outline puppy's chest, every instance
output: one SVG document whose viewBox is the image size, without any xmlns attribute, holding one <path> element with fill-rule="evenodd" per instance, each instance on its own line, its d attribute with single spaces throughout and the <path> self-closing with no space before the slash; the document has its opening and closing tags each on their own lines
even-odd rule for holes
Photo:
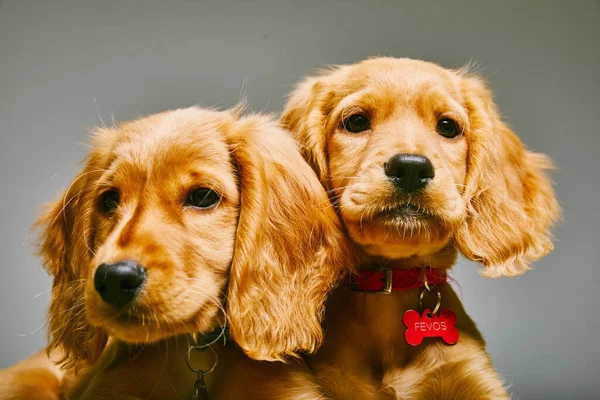
<svg viewBox="0 0 600 400">
<path fill-rule="evenodd" d="M 338 351 L 343 352 L 350 347 L 361 351 L 352 351 L 353 356 L 363 360 L 355 360 L 382 372 L 389 367 L 401 366 L 406 363 L 411 346 L 406 343 L 404 336 L 406 329 L 402 320 L 403 313 L 409 309 L 413 309 L 418 306 L 418 290 L 412 290 L 394 293 L 389 295 L 355 292 L 348 290 L 341 294 L 327 311 L 333 326 L 329 330 L 332 337 L 326 339 L 326 346 L 338 347 Z"/>
</svg>

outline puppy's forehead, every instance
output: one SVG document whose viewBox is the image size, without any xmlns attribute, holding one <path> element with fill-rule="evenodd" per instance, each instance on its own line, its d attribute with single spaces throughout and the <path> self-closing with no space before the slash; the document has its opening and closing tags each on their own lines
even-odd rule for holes
<svg viewBox="0 0 600 400">
<path fill-rule="evenodd" d="M 459 76 L 453 71 L 441 67 L 432 63 L 418 60 L 387 58 L 380 58 L 367 60 L 357 64 L 349 66 L 343 73 L 348 79 L 341 78 L 346 90 L 353 92 L 364 89 L 370 89 L 385 92 L 391 95 L 403 95 L 410 96 L 419 95 L 431 91 L 444 91 L 450 94 L 457 94 L 459 87 Z"/>
<path fill-rule="evenodd" d="M 129 123 L 119 127 L 113 152 L 113 157 L 121 162 L 149 167 L 156 164 L 164 166 L 200 161 L 208 163 L 223 164 L 229 162 L 229 151 L 225 139 L 225 132 L 231 124 L 231 117 L 226 113 L 191 108 L 163 113 Z"/>
</svg>

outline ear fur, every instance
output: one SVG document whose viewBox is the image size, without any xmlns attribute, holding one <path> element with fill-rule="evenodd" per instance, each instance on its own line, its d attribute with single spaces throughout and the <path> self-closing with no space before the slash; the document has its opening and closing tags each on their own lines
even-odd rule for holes
<svg viewBox="0 0 600 400">
<path fill-rule="evenodd" d="M 77 175 L 70 186 L 60 198 L 46 206 L 46 210 L 33 226 L 42 230 L 38 244 L 38 255 L 42 257 L 44 266 L 53 279 L 51 302 L 48 313 L 48 353 L 56 348 L 62 348 L 64 356 L 59 362 L 66 367 L 79 367 L 94 362 L 99 356 L 108 339 L 104 332 L 89 325 L 86 319 L 84 305 L 85 274 L 92 257 L 89 242 L 93 236 L 91 220 L 94 206 L 87 189 L 92 183 L 92 178 L 102 170 L 98 154 L 92 154 L 89 158 L 86 166 L 82 172 Z"/>
<path fill-rule="evenodd" d="M 301 144 L 301 153 L 317 174 L 321 182 L 325 182 L 328 176 L 327 139 L 323 132 L 326 121 L 328 107 L 330 106 L 333 94 L 329 91 L 320 77 L 309 77 L 299 84 L 292 93 L 285 107 L 281 117 L 281 122 L 284 128 L 292 132 Z"/>
<path fill-rule="evenodd" d="M 251 116 L 236 122 L 230 130 L 227 139 L 238 169 L 241 194 L 241 207 L 233 262 L 231 267 L 227 309 L 233 338 L 251 358 L 265 360 L 283 360 L 287 356 L 297 356 L 301 352 L 315 352 L 323 337 L 321 322 L 326 296 L 342 276 L 344 269 L 352 265 L 340 224 L 321 184 L 308 164 L 304 161 L 291 137 L 267 117 Z"/>
<path fill-rule="evenodd" d="M 467 216 L 456 234 L 455 240 L 462 253 L 469 259 L 480 262 L 486 266 L 482 274 L 489 277 L 520 275 L 529 269 L 529 264 L 544 256 L 553 249 L 550 228 L 560 217 L 560 209 L 550 181 L 546 173 L 552 166 L 551 160 L 545 155 L 528 151 L 519 139 L 502 120 L 492 98 L 491 93 L 480 79 L 475 77 L 464 77 L 463 81 L 466 104 L 470 117 L 470 127 L 468 133 L 469 149 L 466 186 L 464 195 L 468 202 Z"/>
</svg>

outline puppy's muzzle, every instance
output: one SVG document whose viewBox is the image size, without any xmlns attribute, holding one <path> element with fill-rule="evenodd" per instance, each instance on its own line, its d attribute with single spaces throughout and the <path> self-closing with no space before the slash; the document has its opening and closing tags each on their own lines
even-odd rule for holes
<svg viewBox="0 0 600 400">
<path fill-rule="evenodd" d="M 434 177 L 434 167 L 428 158 L 424 156 L 415 154 L 397 154 L 390 158 L 388 162 L 384 163 L 384 171 L 386 175 L 392 182 L 399 191 L 409 194 L 416 192 L 424 188 Z"/>
<path fill-rule="evenodd" d="M 138 294 L 146 280 L 146 270 L 143 266 L 131 261 L 123 261 L 113 264 L 101 264 L 96 271 L 94 278 L 94 286 L 96 290 L 100 295 L 104 302 L 117 307 L 122 307 L 132 302 Z"/>
</svg>

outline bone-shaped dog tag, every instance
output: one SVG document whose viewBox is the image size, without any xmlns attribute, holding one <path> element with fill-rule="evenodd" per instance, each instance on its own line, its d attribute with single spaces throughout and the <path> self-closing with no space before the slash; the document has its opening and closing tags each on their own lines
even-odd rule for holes
<svg viewBox="0 0 600 400">
<path fill-rule="evenodd" d="M 444 342 L 448 344 L 453 344 L 457 343 L 459 336 L 459 330 L 455 327 L 456 319 L 456 315 L 450 309 L 444 309 L 437 315 L 432 313 L 431 310 L 426 310 L 420 315 L 416 310 L 410 310 L 406 311 L 403 317 L 403 322 L 407 329 L 405 333 L 405 339 L 408 344 L 415 346 L 420 345 L 425 337 L 441 337 Z"/>
</svg>

